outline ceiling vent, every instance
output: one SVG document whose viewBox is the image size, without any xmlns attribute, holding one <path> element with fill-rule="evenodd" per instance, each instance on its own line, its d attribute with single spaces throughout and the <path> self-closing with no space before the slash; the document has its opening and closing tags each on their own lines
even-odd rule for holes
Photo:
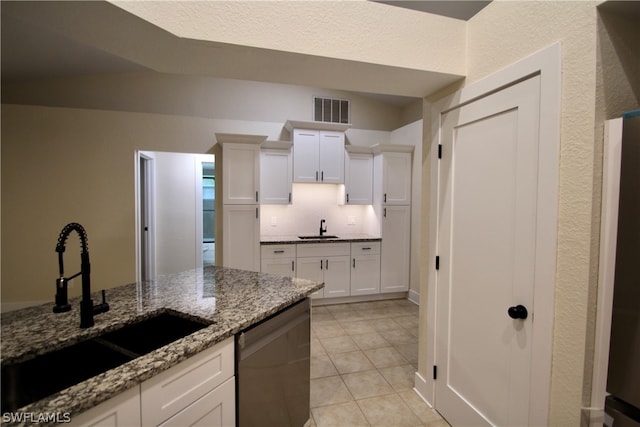
<svg viewBox="0 0 640 427">
<path fill-rule="evenodd" d="M 314 120 L 320 122 L 342 123 L 346 124 L 350 123 L 350 102 L 347 100 L 314 97 Z"/>
</svg>

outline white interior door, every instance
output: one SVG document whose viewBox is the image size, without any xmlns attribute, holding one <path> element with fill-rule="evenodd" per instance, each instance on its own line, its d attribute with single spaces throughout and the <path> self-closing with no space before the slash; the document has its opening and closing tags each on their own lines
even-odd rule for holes
<svg viewBox="0 0 640 427">
<path fill-rule="evenodd" d="M 453 426 L 489 425 L 524 426 L 529 424 L 531 377 L 533 322 L 534 311 L 533 302 L 536 267 L 536 252 L 540 76 L 536 76 L 442 114 L 441 131 L 442 155 L 439 182 L 440 201 L 438 251 L 440 262 L 437 280 L 436 362 L 438 375 L 435 384 L 435 407 Z M 511 318 L 508 309 L 520 305 L 528 311 L 526 318 Z"/>
</svg>

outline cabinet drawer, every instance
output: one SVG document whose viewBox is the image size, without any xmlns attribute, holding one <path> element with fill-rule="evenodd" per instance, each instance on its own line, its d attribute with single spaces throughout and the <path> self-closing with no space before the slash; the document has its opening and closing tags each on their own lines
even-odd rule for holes
<svg viewBox="0 0 640 427">
<path fill-rule="evenodd" d="M 158 425 L 174 415 L 230 378 L 234 376 L 234 339 L 231 337 L 209 349 L 204 351 L 142 383 L 141 392 L 142 425 Z"/>
<path fill-rule="evenodd" d="M 160 427 L 178 426 L 228 427 L 235 425 L 235 377 L 232 377 L 220 386 L 206 394 L 201 398 L 163 423 Z"/>
<path fill-rule="evenodd" d="M 298 257 L 335 256 L 339 256 L 350 255 L 350 243 L 345 242 L 343 243 L 329 243 L 299 244 L 296 249 Z"/>
<path fill-rule="evenodd" d="M 355 242 L 351 243 L 351 255 L 353 256 L 373 254 L 380 254 L 380 241 L 371 241 L 369 242 Z"/>
<path fill-rule="evenodd" d="M 296 247 L 292 244 L 287 245 L 261 245 L 261 255 L 262 259 L 288 258 L 295 258 L 296 254 Z"/>
</svg>

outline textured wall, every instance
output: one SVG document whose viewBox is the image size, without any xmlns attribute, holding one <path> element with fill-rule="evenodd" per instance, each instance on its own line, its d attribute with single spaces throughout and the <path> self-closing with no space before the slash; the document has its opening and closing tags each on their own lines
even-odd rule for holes
<svg viewBox="0 0 640 427">
<path fill-rule="evenodd" d="M 597 279 L 592 270 L 592 224 L 595 146 L 603 136 L 595 134 L 596 86 L 596 3 L 587 1 L 575 2 L 508 2 L 498 1 L 492 3 L 468 22 L 468 82 L 476 81 L 526 56 L 557 41 L 562 41 L 562 102 L 559 190 L 558 254 L 557 259 L 550 425 L 579 425 L 582 398 L 588 316 L 588 289 Z"/>
</svg>

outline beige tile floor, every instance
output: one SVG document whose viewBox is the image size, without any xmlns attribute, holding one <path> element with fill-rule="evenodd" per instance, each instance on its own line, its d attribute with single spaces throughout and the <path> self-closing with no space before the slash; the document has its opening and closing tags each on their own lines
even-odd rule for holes
<svg viewBox="0 0 640 427">
<path fill-rule="evenodd" d="M 443 427 L 448 425 L 437 413 L 429 408 L 413 390 L 414 376 L 418 361 L 418 306 L 407 300 L 398 299 L 381 301 L 317 306 L 312 307 L 311 338 L 311 426 L 324 427 L 376 426 L 387 427 L 416 426 Z"/>
</svg>

